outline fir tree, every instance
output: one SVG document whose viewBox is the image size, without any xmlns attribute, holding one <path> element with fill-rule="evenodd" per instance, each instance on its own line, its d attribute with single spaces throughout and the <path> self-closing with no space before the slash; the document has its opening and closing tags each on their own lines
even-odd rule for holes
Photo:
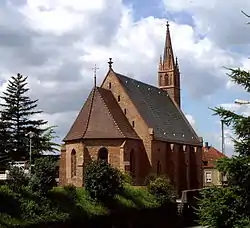
<svg viewBox="0 0 250 228">
<path fill-rule="evenodd" d="M 8 154 L 11 160 L 24 160 L 28 159 L 29 155 L 29 138 L 26 134 L 31 131 L 34 133 L 34 137 L 32 139 L 32 153 L 38 153 L 45 149 L 48 150 L 53 150 L 55 145 L 51 142 L 54 133 L 53 128 L 46 127 L 47 121 L 34 119 L 37 115 L 42 113 L 42 111 L 37 110 L 37 100 L 31 100 L 27 94 L 29 90 L 27 87 L 27 78 L 18 73 L 15 77 L 13 75 L 10 79 L 6 90 L 3 94 L 2 98 L 3 102 L 1 104 L 2 108 L 1 113 L 1 117 L 2 121 L 6 124 L 6 134 L 9 138 L 10 143 L 8 146 Z"/>
<path fill-rule="evenodd" d="M 222 173 L 227 174 L 228 180 L 228 185 L 224 188 L 213 188 L 204 190 L 203 195 L 203 199 L 201 200 L 199 213 L 201 225 L 207 225 L 210 227 L 245 227 L 250 221 L 250 116 L 241 115 L 221 107 L 214 108 L 215 115 L 219 115 L 226 125 L 233 129 L 235 137 L 233 137 L 235 154 L 232 158 L 223 158 L 217 162 L 217 167 Z M 238 69 L 229 69 L 230 73 L 229 76 L 233 82 L 242 86 L 250 94 L 250 72 Z M 220 197 L 220 199 L 215 200 L 216 197 Z"/>
<path fill-rule="evenodd" d="M 6 167 L 6 166 L 10 160 L 9 156 L 8 155 L 8 150 L 10 137 L 8 135 L 6 125 L 4 121 L 0 121 L 0 153 L 0 169 L 5 169 Z"/>
</svg>

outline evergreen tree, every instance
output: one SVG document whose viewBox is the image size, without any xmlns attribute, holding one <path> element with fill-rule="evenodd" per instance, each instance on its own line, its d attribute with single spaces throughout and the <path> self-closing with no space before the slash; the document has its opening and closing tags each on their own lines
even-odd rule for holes
<svg viewBox="0 0 250 228">
<path fill-rule="evenodd" d="M 0 170 L 5 170 L 6 166 L 10 160 L 9 156 L 8 155 L 9 140 L 10 138 L 7 133 L 6 123 L 5 125 L 4 121 L 0 121 L 0 153 Z"/>
<path fill-rule="evenodd" d="M 222 172 L 228 176 L 228 185 L 224 189 L 218 188 L 206 189 L 203 193 L 203 199 L 201 200 L 199 213 L 202 225 L 207 225 L 210 227 L 244 227 L 250 222 L 250 116 L 241 115 L 222 107 L 214 108 L 215 115 L 219 115 L 224 122 L 228 127 L 232 127 L 235 137 L 233 139 L 234 143 L 235 155 L 230 158 L 223 158 L 217 162 L 217 168 Z M 250 94 L 250 72 L 239 69 L 229 69 L 230 73 L 229 76 L 233 82 L 242 86 Z M 220 199 L 215 200 L 216 196 L 221 197 Z"/>
<path fill-rule="evenodd" d="M 2 108 L 0 112 L 2 121 L 6 124 L 6 137 L 8 137 L 10 142 L 8 146 L 8 154 L 11 160 L 25 160 L 29 158 L 29 136 L 26 134 L 31 131 L 35 134 L 32 138 L 32 153 L 39 153 L 45 149 L 50 151 L 54 150 L 54 145 L 51 141 L 53 137 L 54 132 L 52 127 L 46 127 L 47 121 L 35 119 L 36 115 L 41 114 L 43 111 L 36 110 L 37 106 L 37 100 L 31 100 L 27 94 L 29 90 L 27 87 L 27 78 L 18 73 L 15 77 L 13 75 L 10 79 L 6 90 L 1 97 L 3 101 L 1 104 Z"/>
</svg>

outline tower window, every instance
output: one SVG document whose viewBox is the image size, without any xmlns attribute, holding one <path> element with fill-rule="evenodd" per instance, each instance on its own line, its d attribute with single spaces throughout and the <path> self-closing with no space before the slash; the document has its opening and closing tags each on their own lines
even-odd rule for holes
<svg viewBox="0 0 250 228">
<path fill-rule="evenodd" d="M 132 126 L 135 127 L 135 123 L 136 122 L 132 121 Z"/>
<path fill-rule="evenodd" d="M 124 114 L 126 115 L 127 114 L 126 107 L 124 110 Z"/>
<path fill-rule="evenodd" d="M 109 89 L 111 89 L 111 82 L 109 82 Z"/>
<path fill-rule="evenodd" d="M 118 95 L 118 102 L 120 102 L 120 95 Z"/>
</svg>

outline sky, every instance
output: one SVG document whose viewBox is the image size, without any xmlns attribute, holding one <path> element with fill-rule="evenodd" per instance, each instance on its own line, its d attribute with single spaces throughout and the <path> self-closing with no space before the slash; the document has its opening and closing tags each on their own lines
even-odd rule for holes
<svg viewBox="0 0 250 228">
<path fill-rule="evenodd" d="M 210 108 L 222 106 L 246 115 L 250 115 L 250 105 L 239 106 L 233 103 L 235 99 L 250 100 L 250 96 L 242 88 L 231 83 L 227 74 L 225 67 L 239 67 L 248 70 L 250 66 L 250 25 L 246 24 L 250 20 L 241 13 L 241 9 L 250 14 L 250 2 L 243 0 L 212 0 L 208 1 L 192 0 L 133 0 L 34 0 L 0 0 L 0 92 L 5 91 L 9 77 L 20 73 L 27 76 L 30 89 L 29 94 L 32 99 L 39 99 L 39 108 L 45 112 L 38 117 L 49 121 L 49 125 L 57 125 L 56 131 L 60 142 L 67 133 L 93 86 L 93 68 L 96 63 L 98 69 L 97 74 L 97 81 L 100 85 L 108 70 L 107 58 L 112 57 L 114 70 L 149 84 L 157 86 L 157 69 L 159 57 L 163 52 L 166 28 L 166 21 L 169 21 L 174 53 L 178 57 L 181 74 L 181 87 L 182 107 L 183 111 L 199 135 L 211 145 L 219 149 L 221 148 L 221 129 L 219 117 L 214 116 Z M 230 139 L 233 135 L 231 129 L 225 128 L 226 142 L 226 154 L 230 156 L 233 152 L 233 145 Z"/>
</svg>

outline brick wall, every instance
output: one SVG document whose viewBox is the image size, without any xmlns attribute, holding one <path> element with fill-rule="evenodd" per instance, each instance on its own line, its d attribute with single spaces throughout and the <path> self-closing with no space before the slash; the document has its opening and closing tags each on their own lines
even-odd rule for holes
<svg viewBox="0 0 250 228">
<path fill-rule="evenodd" d="M 144 180 L 146 174 L 148 173 L 149 165 L 148 157 L 147 157 L 145 149 L 141 140 L 133 140 L 111 139 L 104 139 L 100 140 L 96 139 L 97 140 L 85 140 L 82 142 L 77 142 L 67 143 L 62 151 L 62 155 L 60 167 L 60 185 L 72 184 L 79 187 L 84 185 L 84 175 L 87 164 L 93 160 L 97 160 L 99 150 L 104 146 L 108 151 L 108 161 L 112 166 L 121 170 L 121 171 L 125 171 L 127 166 L 127 168 L 130 172 L 130 154 L 133 149 L 134 157 L 134 184 L 141 185 Z M 76 150 L 76 165 L 77 169 L 76 172 L 76 176 L 72 177 L 71 174 L 71 154 L 72 150 Z"/>
<path fill-rule="evenodd" d="M 111 90 L 111 91 L 116 99 L 120 96 L 120 100 L 118 103 L 121 108 L 125 113 L 126 111 L 126 116 L 132 126 L 132 122 L 134 121 L 134 128 L 136 132 L 143 141 L 144 147 L 147 153 L 148 159 L 151 163 L 151 138 L 149 134 L 149 130 L 147 124 L 144 122 L 136 108 L 130 99 L 121 85 L 119 81 L 113 72 L 111 70 L 105 79 L 102 85 L 103 88 Z"/>
<path fill-rule="evenodd" d="M 186 146 L 181 144 L 174 144 L 158 141 L 153 141 L 152 148 L 152 172 L 157 173 L 157 165 L 159 161 L 161 165 L 161 171 L 160 175 L 166 175 L 171 181 L 175 187 L 179 194 L 183 190 L 191 189 L 196 188 L 201 188 L 200 181 L 202 179 L 201 166 L 201 152 L 198 147 L 195 153 L 194 147 L 189 145 Z"/>
<path fill-rule="evenodd" d="M 66 185 L 66 149 L 64 145 L 61 148 L 60 162 L 59 173 L 59 185 Z"/>
<path fill-rule="evenodd" d="M 82 175 L 83 177 L 83 170 L 84 152 L 84 144 L 81 142 L 73 142 L 71 143 L 67 143 L 65 144 L 66 152 L 66 184 L 72 184 L 78 187 L 81 187 L 83 184 Z M 76 176 L 73 176 L 72 178 L 71 167 L 71 154 L 74 149 L 76 153 Z"/>
</svg>

